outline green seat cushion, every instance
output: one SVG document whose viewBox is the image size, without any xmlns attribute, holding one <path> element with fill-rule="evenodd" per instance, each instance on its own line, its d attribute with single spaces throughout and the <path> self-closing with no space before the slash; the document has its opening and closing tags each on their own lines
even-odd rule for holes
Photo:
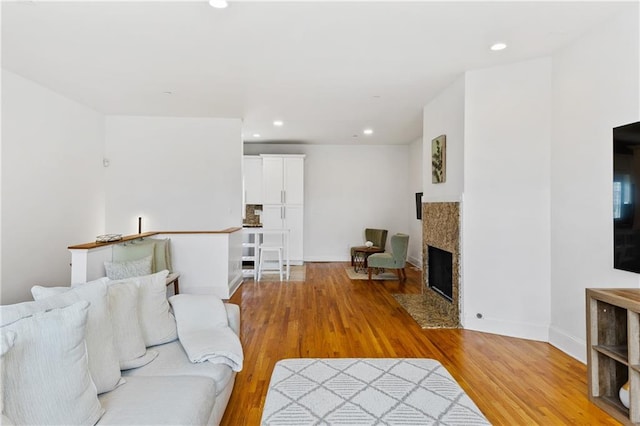
<svg viewBox="0 0 640 426">
<path fill-rule="evenodd" d="M 393 256 L 391 253 L 378 253 L 368 256 L 368 266 L 378 268 L 397 268 L 397 266 Z"/>
</svg>

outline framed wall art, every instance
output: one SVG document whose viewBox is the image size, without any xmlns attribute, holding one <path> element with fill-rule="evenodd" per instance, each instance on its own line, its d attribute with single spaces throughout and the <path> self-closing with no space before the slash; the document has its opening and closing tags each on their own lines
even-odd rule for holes
<svg viewBox="0 0 640 426">
<path fill-rule="evenodd" d="M 432 183 L 444 183 L 446 179 L 446 135 L 441 135 L 432 140 L 431 152 L 432 170 Z"/>
</svg>

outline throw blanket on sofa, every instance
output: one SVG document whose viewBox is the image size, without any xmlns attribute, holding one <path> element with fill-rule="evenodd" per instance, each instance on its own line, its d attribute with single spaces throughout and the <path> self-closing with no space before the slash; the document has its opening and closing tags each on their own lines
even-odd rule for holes
<svg viewBox="0 0 640 426">
<path fill-rule="evenodd" d="M 176 318 L 178 337 L 191 362 L 198 363 L 206 361 L 228 365 L 234 371 L 241 371 L 243 363 L 243 352 L 240 340 L 233 330 L 229 327 L 224 304 L 220 299 L 212 295 L 179 294 L 169 298 Z"/>
</svg>

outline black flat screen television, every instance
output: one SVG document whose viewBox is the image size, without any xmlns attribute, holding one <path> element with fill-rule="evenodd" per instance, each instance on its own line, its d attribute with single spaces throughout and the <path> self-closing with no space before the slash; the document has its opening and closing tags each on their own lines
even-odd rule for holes
<svg viewBox="0 0 640 426">
<path fill-rule="evenodd" d="M 614 239 L 613 249 L 614 253 L 614 268 L 633 272 L 640 273 L 640 125 L 640 121 L 618 127 L 613 129 L 613 217 Z"/>
<path fill-rule="evenodd" d="M 417 220 L 422 220 L 422 198 L 423 194 L 424 193 L 420 192 L 419 193 L 415 193 L 416 215 Z"/>
</svg>

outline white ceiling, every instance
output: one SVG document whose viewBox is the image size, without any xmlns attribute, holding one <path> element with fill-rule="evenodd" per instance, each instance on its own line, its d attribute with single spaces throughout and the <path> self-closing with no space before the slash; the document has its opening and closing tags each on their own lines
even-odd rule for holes
<svg viewBox="0 0 640 426">
<path fill-rule="evenodd" d="M 212 9 L 206 1 L 83 2 L 21 1 L 2 3 L 2 66 L 105 114 L 243 118 L 244 141 L 263 142 L 402 144 L 411 142 L 422 135 L 422 107 L 464 71 L 549 55 L 631 3 L 599 2 L 418 2 L 243 2 L 232 2 L 226 10 Z M 495 40 L 509 43 L 509 49 L 492 53 L 488 48 Z M 366 137 L 361 131 L 370 126 L 375 134 Z M 282 128 L 271 125 L 276 118 L 284 121 Z"/>
</svg>

